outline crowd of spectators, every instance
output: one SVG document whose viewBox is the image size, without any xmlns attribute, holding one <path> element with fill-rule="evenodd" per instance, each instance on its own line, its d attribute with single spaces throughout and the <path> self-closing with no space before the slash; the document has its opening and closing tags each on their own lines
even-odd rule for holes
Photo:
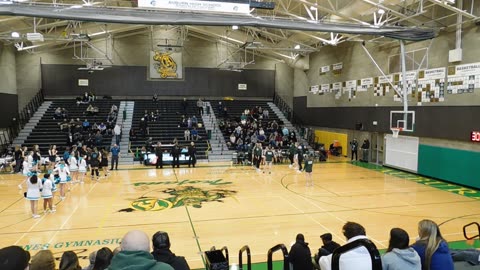
<svg viewBox="0 0 480 270">
<path fill-rule="evenodd" d="M 332 269 L 333 254 L 341 252 L 338 262 L 339 269 L 346 270 L 369 270 L 373 269 L 394 270 L 454 270 L 454 261 L 467 261 L 473 265 L 478 265 L 480 251 L 464 250 L 450 250 L 440 231 L 439 226 L 433 221 L 425 219 L 418 222 L 418 239 L 410 246 L 410 238 L 407 232 L 400 228 L 391 228 L 387 251 L 380 258 L 378 248 L 368 239 L 365 228 L 361 224 L 354 222 L 346 222 L 342 228 L 343 235 L 346 239 L 346 244 L 342 246 L 332 240 L 332 235 L 327 233 L 320 236 L 323 244 L 313 258 L 309 246 L 303 234 L 297 234 L 295 243 L 291 246 L 288 257 L 291 270 L 311 270 L 315 269 L 326 270 Z M 162 270 L 190 270 L 189 266 L 184 257 L 175 255 L 170 249 L 171 245 L 168 233 L 162 231 L 156 232 L 150 240 L 145 232 L 135 230 L 129 232 L 122 238 L 120 246 L 113 251 L 106 247 L 100 249 L 90 254 L 89 259 L 89 265 L 82 269 L 93 270 L 100 270 L 104 269 L 115 270 L 126 269 L 145 270 L 149 269 Z M 41 250 L 30 259 L 30 253 L 17 246 L 11 246 L 0 249 L 0 270 L 20 270 L 29 269 L 54 270 L 56 266 L 55 258 L 50 250 Z M 81 269 L 77 255 L 71 251 L 65 251 L 61 257 L 59 264 L 59 270 Z M 463 253 L 461 257 L 457 255 Z"/>
</svg>

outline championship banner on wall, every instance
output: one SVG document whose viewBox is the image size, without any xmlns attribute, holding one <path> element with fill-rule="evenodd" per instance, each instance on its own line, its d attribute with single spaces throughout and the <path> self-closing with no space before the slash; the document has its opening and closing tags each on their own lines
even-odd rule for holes
<svg viewBox="0 0 480 270">
<path fill-rule="evenodd" d="M 322 66 L 320 69 L 320 75 L 323 75 L 330 71 L 330 66 Z"/>
<path fill-rule="evenodd" d="M 343 62 L 341 62 L 339 63 L 333 64 L 332 67 L 332 72 L 336 75 L 338 75 L 342 73 L 343 67 Z"/>
<path fill-rule="evenodd" d="M 389 92 L 391 85 L 392 82 L 393 84 L 393 75 L 387 75 L 385 76 L 380 76 L 375 78 L 374 83 L 374 96 L 384 96 Z"/>
<path fill-rule="evenodd" d="M 329 93 L 330 91 L 330 84 L 323 84 L 319 87 L 321 87 L 321 90 L 319 90 L 323 93 Z"/>
<path fill-rule="evenodd" d="M 164 9 L 185 10 L 195 11 L 212 12 L 217 12 L 243 14 L 250 14 L 250 7 L 249 3 L 245 3 L 217 2 L 204 1 L 194 0 L 138 0 L 138 7 L 147 8 L 157 8 Z"/>
<path fill-rule="evenodd" d="M 183 79 L 183 73 L 182 52 L 175 52 L 167 51 L 169 52 L 157 51 L 151 51 L 150 54 L 149 79 L 173 79 L 179 80 Z"/>
<path fill-rule="evenodd" d="M 332 84 L 332 90 L 335 94 L 335 98 L 337 99 L 341 99 L 340 98 L 342 94 L 342 90 L 341 92 L 342 86 L 342 82 L 336 82 Z"/>
<path fill-rule="evenodd" d="M 480 63 L 470 63 L 472 64 L 467 64 L 455 66 L 450 66 L 448 69 L 448 79 L 447 94 L 455 94 L 474 93 L 474 88 L 480 88 Z"/>
<path fill-rule="evenodd" d="M 369 77 L 371 78 L 364 78 L 360 80 L 356 83 L 358 84 L 357 91 L 361 91 L 362 92 L 366 91 L 373 86 L 374 81 L 373 77 Z"/>
<path fill-rule="evenodd" d="M 317 94 L 319 91 L 319 85 L 315 85 L 310 87 L 310 91 L 308 91 L 314 94 Z"/>
<path fill-rule="evenodd" d="M 420 105 L 424 102 L 443 102 L 445 94 L 445 89 L 446 67 L 436 68 L 423 70 L 419 71 L 418 80 L 418 92 L 417 105 Z"/>
</svg>

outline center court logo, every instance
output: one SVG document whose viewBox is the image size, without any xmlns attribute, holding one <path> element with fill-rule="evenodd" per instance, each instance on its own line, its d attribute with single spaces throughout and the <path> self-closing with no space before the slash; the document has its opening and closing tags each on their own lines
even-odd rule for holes
<svg viewBox="0 0 480 270">
<path fill-rule="evenodd" d="M 168 188 L 161 190 L 154 190 L 146 194 L 149 194 L 157 192 L 158 196 L 143 196 L 132 201 L 129 208 L 122 209 L 117 212 L 150 211 L 158 211 L 185 206 L 191 206 L 197 208 L 202 208 L 203 203 L 214 202 L 223 202 L 225 198 L 234 196 L 237 192 L 237 191 L 215 187 L 231 184 L 231 182 L 225 182 L 221 179 L 216 180 L 185 180 L 178 182 L 143 182 L 135 183 L 134 186 L 141 187 L 156 185 L 176 184 L 176 187 Z M 193 186 L 190 184 L 205 184 L 214 188 L 210 189 Z"/>
</svg>

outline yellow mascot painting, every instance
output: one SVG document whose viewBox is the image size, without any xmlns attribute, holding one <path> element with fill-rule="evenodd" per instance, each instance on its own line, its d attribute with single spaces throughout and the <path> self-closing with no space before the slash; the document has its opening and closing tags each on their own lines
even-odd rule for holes
<svg viewBox="0 0 480 270">
<path fill-rule="evenodd" d="M 161 78 L 178 78 L 177 71 L 177 65 L 175 61 L 171 56 L 169 52 L 161 53 L 163 52 L 155 51 L 155 53 L 152 60 L 156 61 L 154 65 L 155 65 L 155 70 L 160 74 Z"/>
</svg>

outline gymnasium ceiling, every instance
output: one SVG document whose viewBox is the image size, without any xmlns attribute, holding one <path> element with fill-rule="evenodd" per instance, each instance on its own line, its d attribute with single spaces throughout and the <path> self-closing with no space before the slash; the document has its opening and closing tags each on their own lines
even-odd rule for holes
<svg viewBox="0 0 480 270">
<path fill-rule="evenodd" d="M 373 35 L 370 33 L 341 31 L 334 33 L 320 27 L 321 25 L 351 28 L 382 30 L 399 28 L 416 31 L 432 31 L 436 34 L 442 31 L 454 31 L 458 25 L 471 24 L 480 20 L 480 5 L 474 0 L 466 0 L 461 3 L 449 3 L 438 0 L 275 0 L 275 10 L 252 9 L 249 17 L 245 21 L 253 19 L 262 23 L 241 23 L 245 20 L 217 14 L 208 14 L 213 17 L 220 18 L 218 26 L 212 23 L 191 23 L 195 14 L 187 15 L 187 26 L 180 21 L 170 26 L 157 26 L 165 22 L 143 23 L 147 16 L 137 15 L 137 19 L 127 20 L 122 23 L 109 19 L 118 13 L 147 11 L 135 7 L 136 2 L 120 0 L 82 0 L 24 1 L 5 4 L 0 0 L 0 14 L 12 14 L 1 10 L 10 5 L 18 5 L 16 16 L 0 16 L 0 40 L 7 44 L 15 44 L 18 50 L 34 53 L 71 48 L 74 44 L 78 34 L 88 34 L 91 43 L 109 37 L 118 38 L 150 33 L 159 27 L 176 29 L 185 41 L 189 36 L 225 44 L 235 51 L 248 51 L 264 57 L 282 60 L 308 54 L 317 50 L 322 46 L 335 46 L 344 42 L 365 42 L 380 45 L 397 42 L 386 34 Z M 62 18 L 51 16 L 31 17 L 61 11 L 70 12 L 78 10 L 91 16 L 72 18 L 67 16 Z M 26 39 L 25 35 L 36 31 L 44 36 L 45 41 L 32 43 Z M 186 18 L 176 11 L 163 14 L 177 18 Z M 240 26 L 238 30 L 232 30 L 233 21 Z M 12 38 L 12 32 L 19 32 L 20 38 Z M 94 21 L 95 15 L 102 22 Z M 293 24 L 303 27 L 287 27 Z M 138 23 L 124 23 L 134 21 Z M 182 41 L 176 41 L 181 45 Z"/>
</svg>

